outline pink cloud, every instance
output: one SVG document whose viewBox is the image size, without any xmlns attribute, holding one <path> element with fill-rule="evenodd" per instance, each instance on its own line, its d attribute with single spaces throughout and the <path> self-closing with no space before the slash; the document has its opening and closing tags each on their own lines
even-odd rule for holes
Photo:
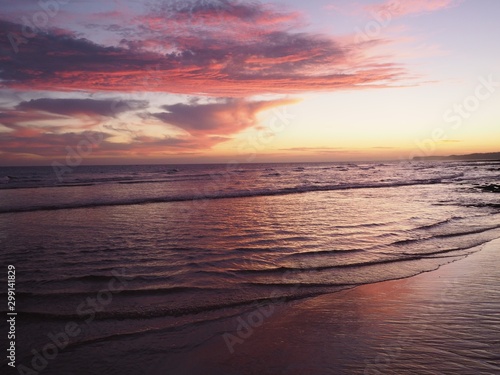
<svg viewBox="0 0 500 375">
<path fill-rule="evenodd" d="M 315 91 L 328 91 L 399 85 L 408 78 L 407 72 L 390 55 L 378 56 L 373 50 L 388 41 L 379 40 L 357 43 L 345 37 L 313 33 L 304 28 L 303 14 L 258 1 L 220 0 L 200 0 L 188 2 L 154 2 L 155 6 L 139 16 L 129 10 L 81 16 L 80 25 L 85 25 L 85 30 L 78 28 L 78 32 L 54 27 L 41 31 L 19 46 L 18 53 L 13 53 L 8 36 L 21 32 L 23 26 L 12 21 L 0 20 L 0 82 L 8 88 L 29 91 L 90 92 L 106 91 L 116 93 L 158 92 L 218 98 L 207 103 L 198 101 L 168 105 L 152 111 L 150 103 L 132 102 L 118 108 L 132 109 L 130 114 L 136 128 L 146 127 L 151 122 L 166 129 L 178 128 L 175 136 L 151 137 L 150 133 L 138 131 L 125 142 L 117 143 L 115 131 L 107 126 L 99 127 L 103 140 L 93 152 L 96 157 L 166 155 L 171 154 L 200 152 L 230 139 L 239 132 L 258 125 L 258 114 L 268 109 L 292 103 L 292 100 L 252 101 L 248 97 L 266 93 L 292 94 Z M 2 156 L 59 157 L 65 155 L 65 146 L 77 144 L 86 132 L 114 119 L 116 112 L 107 100 L 42 98 L 18 103 L 0 113 L 0 121 L 7 129 L 0 138 Z M 401 13 L 426 11 L 426 7 L 417 7 L 414 0 L 408 2 L 413 5 L 395 9 Z"/>
<path fill-rule="evenodd" d="M 457 0 L 388 0 L 384 2 L 366 7 L 367 10 L 378 14 L 382 13 L 389 14 L 393 17 L 400 17 L 413 14 L 417 14 L 436 11 L 450 7 L 456 4 Z"/>
<path fill-rule="evenodd" d="M 404 70 L 388 57 L 373 57 L 373 46 L 384 41 L 360 44 L 327 35 L 300 31 L 300 26 L 303 21 L 300 13 L 280 10 L 268 4 L 242 2 L 229 0 L 213 2 L 203 1 L 193 2 L 185 8 L 169 8 L 169 3 L 160 3 L 159 8 L 137 17 L 131 24 L 121 25 L 113 19 L 106 25 L 92 26 L 93 33 L 97 27 L 119 40 L 113 47 L 68 34 L 46 32 L 38 34 L 20 47 L 17 56 L 0 56 L 2 67 L 0 78 L 8 87 L 26 90 L 34 89 L 68 91 L 83 90 L 92 91 L 150 91 L 228 97 L 241 97 L 269 93 L 284 94 L 326 90 L 353 89 L 388 86 L 405 78 Z M 9 50 L 7 34 L 19 31 L 22 26 L 0 20 L 0 47 Z"/>
<path fill-rule="evenodd" d="M 119 101 L 83 99 L 39 99 L 21 102 L 12 109 L 4 109 L 0 114 L 0 123 L 10 130 L 3 133 L 0 139 L 0 147 L 3 159 L 48 158 L 64 158 L 67 152 L 67 147 L 77 145 L 87 134 L 96 133 L 91 138 L 100 138 L 101 142 L 93 147 L 92 156 L 96 158 L 117 157 L 142 157 L 176 155 L 207 150 L 218 144 L 232 139 L 232 135 L 249 128 L 258 125 L 257 115 L 262 111 L 297 102 L 293 99 L 283 99 L 263 101 L 250 101 L 243 99 L 227 98 L 208 103 L 200 103 L 196 99 L 186 104 L 182 103 L 162 106 L 163 112 L 148 114 L 145 110 L 146 103 L 141 101 Z M 133 110 L 141 111 L 143 122 L 154 120 L 164 123 L 166 127 L 176 127 L 184 130 L 185 135 L 151 137 L 143 134 L 139 131 L 127 142 L 115 143 L 112 139 L 116 132 L 109 127 L 103 125 L 107 118 Z M 72 126 L 41 126 L 40 121 L 57 120 L 62 118 L 72 118 Z M 82 126 L 82 118 L 89 119 L 93 120 L 89 126 Z M 139 129 L 144 123 L 140 121 L 134 125 Z"/>
<path fill-rule="evenodd" d="M 286 99 L 267 101 L 249 101 L 242 99 L 224 99 L 214 103 L 202 104 L 197 103 L 166 105 L 162 107 L 166 112 L 152 114 L 153 116 L 167 123 L 178 127 L 187 131 L 193 135 L 206 137 L 209 136 L 214 137 L 230 135 L 251 127 L 257 125 L 257 114 L 265 110 L 280 106 L 296 103 L 298 100 Z"/>
</svg>

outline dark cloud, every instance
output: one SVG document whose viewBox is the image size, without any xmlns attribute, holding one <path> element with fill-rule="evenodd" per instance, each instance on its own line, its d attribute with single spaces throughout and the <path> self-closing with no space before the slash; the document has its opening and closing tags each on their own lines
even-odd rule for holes
<svg viewBox="0 0 500 375">
<path fill-rule="evenodd" d="M 106 100 L 80 99 L 42 98 L 28 101 L 24 101 L 17 105 L 18 110 L 30 111 L 34 110 L 48 112 L 63 115 L 78 115 L 82 114 L 106 116 L 111 117 L 115 116 L 119 113 L 147 108 L 149 102 L 145 101 L 131 100 L 127 101 L 121 100 Z"/>
<path fill-rule="evenodd" d="M 195 152 L 212 146 L 221 141 L 208 138 L 188 139 L 169 137 L 157 138 L 141 136 L 128 143 L 112 141 L 113 134 L 97 131 L 54 133 L 44 132 L 39 129 L 27 135 L 21 132 L 15 132 L 4 134 L 0 137 L 0 153 L 5 160 L 12 160 L 30 158 L 42 158 L 46 160 L 64 159 L 70 152 L 76 152 L 80 146 L 86 151 L 83 157 L 94 158 L 137 156 L 161 156 L 176 155 Z"/>
<path fill-rule="evenodd" d="M 256 101 L 252 102 L 242 99 L 224 99 L 214 103 L 203 104 L 195 103 L 184 104 L 182 103 L 162 106 L 168 112 L 156 113 L 152 115 L 168 124 L 174 125 L 185 130 L 194 135 L 227 135 L 232 134 L 253 126 L 257 124 L 257 114 L 264 110 L 296 102 L 296 100 L 291 100 L 285 99 L 269 101 Z"/>
<path fill-rule="evenodd" d="M 27 137 L 17 134 L 11 134 L 3 135 L 0 139 L 0 149 L 4 152 L 15 154 L 29 154 L 37 156 L 59 156 L 67 154 L 67 147 L 76 147 L 82 140 L 86 139 L 84 135 L 88 135 L 92 139 L 101 139 L 105 141 L 111 135 L 99 132 L 86 132 L 78 133 L 74 132 L 61 134 L 40 132 Z"/>
<path fill-rule="evenodd" d="M 112 118 L 123 112 L 141 110 L 148 107 L 148 101 L 130 100 L 112 100 L 76 99 L 52 98 L 42 98 L 28 101 L 24 101 L 3 108 L 3 112 L 0 112 L 0 124 L 12 131 L 10 135 L 25 138 L 32 136 L 37 136 L 44 131 L 50 133 L 63 133 L 68 131 L 87 130 L 99 125 L 107 118 Z M 40 122 L 50 120 L 50 126 L 45 125 L 41 127 Z M 72 119 L 71 123 L 59 121 L 68 117 Z"/>
<path fill-rule="evenodd" d="M 172 0 L 174 1 L 152 3 L 150 6 L 150 15 L 154 15 L 176 23 L 189 24 L 197 26 L 216 23 L 222 24 L 229 22 L 250 23 L 256 25 L 264 23 L 268 24 L 280 22 L 284 19 L 289 20 L 297 19 L 299 17 L 298 13 L 280 13 L 270 5 L 263 6 L 259 1 L 218 0 L 217 0 Z"/>
<path fill-rule="evenodd" d="M 87 87 L 95 83 L 91 73 L 108 73 L 120 71 L 120 69 L 131 70 L 141 70 L 145 67 L 144 62 L 147 56 L 137 56 L 122 48 L 101 46 L 83 38 L 77 39 L 70 35 L 48 32 L 40 32 L 28 39 L 24 38 L 21 33 L 23 26 L 5 21 L 0 21 L 0 49 L 5 52 L 1 58 L 2 66 L 0 77 L 8 85 L 14 83 L 31 83 L 36 86 L 45 83 L 61 84 L 68 82 L 70 78 L 79 79 L 78 83 Z M 18 52 L 14 53 L 10 40 L 24 40 L 23 44 L 17 44 Z M 17 35 L 19 39 L 12 39 L 12 35 Z M 85 78 L 89 80 L 85 85 L 84 78 Z M 49 90 L 54 87 L 44 87 Z"/>
</svg>

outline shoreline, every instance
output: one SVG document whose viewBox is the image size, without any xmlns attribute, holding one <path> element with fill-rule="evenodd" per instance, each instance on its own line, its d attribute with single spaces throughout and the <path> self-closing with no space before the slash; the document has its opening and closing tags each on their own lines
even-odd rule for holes
<svg viewBox="0 0 500 375">
<path fill-rule="evenodd" d="M 109 374 L 188 375 L 249 375 L 398 374 L 500 374 L 500 253 L 500 238 L 485 244 L 478 250 L 460 259 L 410 277 L 362 285 L 337 292 L 274 305 L 259 305 L 238 315 L 164 329 L 159 327 L 143 334 L 131 335 L 93 343 L 61 352 L 46 370 L 48 374 L 66 373 L 70 369 L 73 374 L 102 373 L 104 367 Z"/>
<path fill-rule="evenodd" d="M 483 245 L 482 249 L 468 255 L 464 258 L 441 266 L 437 269 L 406 278 L 362 285 L 335 293 L 323 295 L 292 303 L 278 310 L 235 345 L 232 354 L 222 338 L 224 332 L 218 327 L 219 333 L 191 351 L 170 356 L 166 368 L 173 370 L 172 374 L 308 374 L 453 374 L 500 373 L 500 272 L 500 238 Z"/>
</svg>

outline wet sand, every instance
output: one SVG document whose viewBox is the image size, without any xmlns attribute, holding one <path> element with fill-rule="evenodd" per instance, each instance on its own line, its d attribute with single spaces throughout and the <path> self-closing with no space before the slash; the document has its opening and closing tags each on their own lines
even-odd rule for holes
<svg viewBox="0 0 500 375">
<path fill-rule="evenodd" d="M 406 279 L 377 283 L 277 307 L 273 313 L 261 322 L 254 316 L 253 328 L 244 327 L 242 321 L 249 322 L 249 315 L 242 315 L 243 319 L 218 324 L 213 336 L 198 347 L 183 353 L 171 353 L 162 364 L 156 363 L 172 374 L 396 374 L 500 374 L 500 239 L 486 244 L 483 249 L 463 259 L 446 265 L 437 270 Z M 223 331 L 233 327 L 233 331 Z"/>
<path fill-rule="evenodd" d="M 485 245 L 482 250 L 433 271 L 424 273 L 410 278 L 365 285 L 335 293 L 293 302 L 280 301 L 272 305 L 254 306 L 243 313 L 234 311 L 234 316 L 196 323 L 165 330 L 156 330 L 144 335 L 130 335 L 111 341 L 84 346 L 78 351 L 68 349 L 62 352 L 46 371 L 47 374 L 64 374 L 70 367 L 73 374 L 101 373 L 127 375 L 145 374 L 152 375 L 251 375 L 394 374 L 500 374 L 500 239 Z"/>
</svg>

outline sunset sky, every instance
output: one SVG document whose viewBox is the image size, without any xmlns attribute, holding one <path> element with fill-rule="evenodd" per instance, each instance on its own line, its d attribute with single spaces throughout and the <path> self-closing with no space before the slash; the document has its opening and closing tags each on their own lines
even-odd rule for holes
<svg viewBox="0 0 500 375">
<path fill-rule="evenodd" d="M 500 51 L 498 47 L 500 2 L 496 0 L 312 0 L 308 1 L 172 0 L 125 0 L 103 1 L 71 0 L 3 0 L 0 10 L 0 165 L 50 165 L 55 161 L 81 160 L 84 164 L 191 163 L 222 162 L 325 161 L 406 159 L 417 156 L 500 151 Z"/>
</svg>

